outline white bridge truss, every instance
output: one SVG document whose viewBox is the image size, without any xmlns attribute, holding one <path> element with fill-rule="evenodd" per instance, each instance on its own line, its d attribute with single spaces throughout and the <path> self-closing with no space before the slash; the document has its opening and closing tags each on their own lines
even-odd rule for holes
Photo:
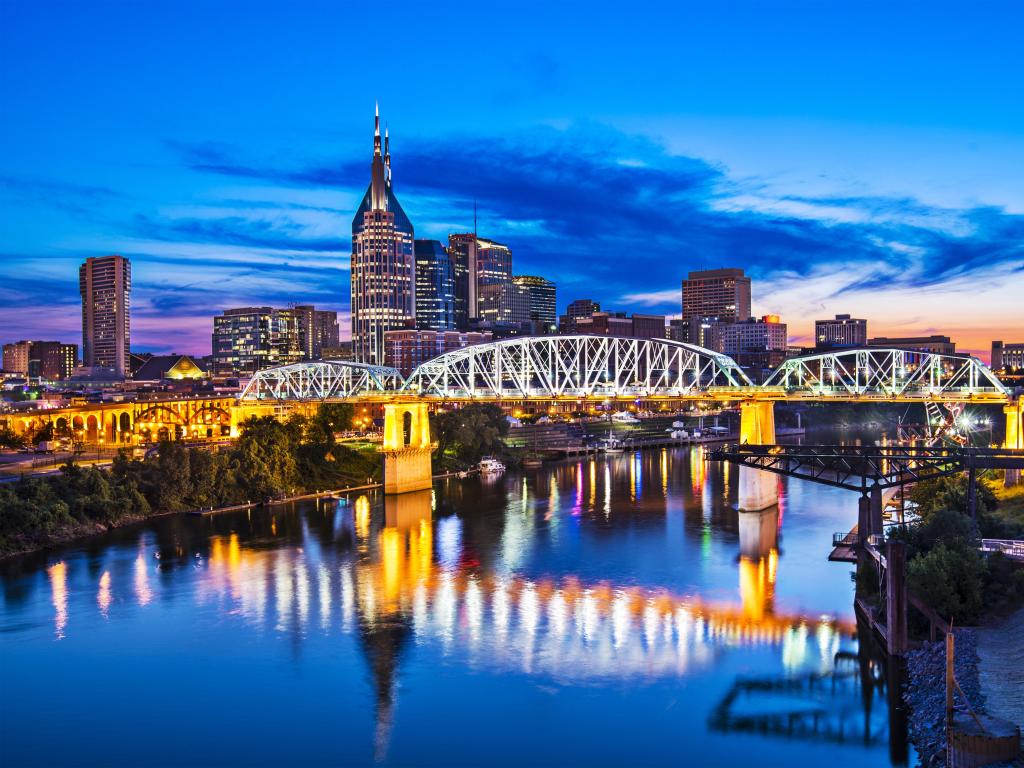
<svg viewBox="0 0 1024 768">
<path fill-rule="evenodd" d="M 321 361 L 290 364 L 261 371 L 247 384 L 240 397 L 244 400 L 326 400 L 390 394 L 442 399 L 509 399 L 675 397 L 712 396 L 721 399 L 753 397 L 777 398 L 914 400 L 928 402 L 954 402 L 981 398 L 987 401 L 1009 399 L 1009 393 L 994 374 L 975 357 L 881 348 L 853 349 L 788 359 L 761 386 L 754 386 L 731 357 L 693 345 L 668 340 L 579 335 L 510 338 L 451 351 L 419 365 L 406 380 L 395 368 L 342 361 Z"/>
<path fill-rule="evenodd" d="M 403 383 L 403 378 L 397 369 L 347 361 L 311 361 L 281 366 L 260 371 L 248 383 L 239 397 L 243 400 L 317 400 L 340 399 L 397 391 Z"/>
<path fill-rule="evenodd" d="M 699 347 L 665 339 L 644 339 L 578 335 L 565 336 L 518 337 L 472 346 L 446 353 L 418 366 L 406 382 L 404 389 L 421 395 L 448 398 L 496 397 L 505 399 L 606 397 L 677 396 L 695 395 L 714 387 L 744 388 L 753 386 L 741 369 L 730 357 Z"/>
<path fill-rule="evenodd" d="M 950 395 L 963 396 L 982 394 L 1008 394 L 1007 390 L 990 370 L 974 357 L 883 348 L 845 350 L 795 358 L 785 361 L 765 382 L 764 387 L 781 387 L 788 392 L 800 391 L 815 396 L 872 396 L 895 398 L 932 399 Z"/>
</svg>

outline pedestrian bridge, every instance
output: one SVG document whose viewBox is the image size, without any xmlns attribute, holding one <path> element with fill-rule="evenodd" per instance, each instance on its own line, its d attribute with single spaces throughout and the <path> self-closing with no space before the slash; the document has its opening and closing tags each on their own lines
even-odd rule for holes
<svg viewBox="0 0 1024 768">
<path fill-rule="evenodd" d="M 731 357 L 701 347 L 665 339 L 642 339 L 579 335 L 518 337 L 452 350 L 420 365 L 406 379 L 394 368 L 343 361 L 321 361 L 291 364 L 259 371 L 243 390 L 240 400 L 316 401 L 346 399 L 512 400 L 516 401 L 669 399 L 674 400 L 772 400 L 926 402 L 1009 402 L 1009 392 L 986 366 L 974 357 L 881 348 L 851 349 L 788 359 L 761 385 L 754 385 Z"/>
</svg>

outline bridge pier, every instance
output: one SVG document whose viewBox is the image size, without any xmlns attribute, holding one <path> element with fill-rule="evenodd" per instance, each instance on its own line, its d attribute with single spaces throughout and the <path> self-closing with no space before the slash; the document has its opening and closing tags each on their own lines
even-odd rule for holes
<svg viewBox="0 0 1024 768">
<path fill-rule="evenodd" d="M 1019 398 L 1003 407 L 1006 417 L 1006 427 L 1004 447 L 1012 449 L 1024 449 L 1024 398 Z M 1005 469 L 1004 486 L 1009 487 L 1019 484 L 1021 480 L 1021 469 Z"/>
<path fill-rule="evenodd" d="M 738 507 L 741 511 L 756 512 L 778 504 L 778 479 L 771 473 L 741 465 L 739 469 L 739 490 Z M 754 445 L 774 445 L 776 441 L 773 402 L 769 401 L 745 401 L 740 404 L 741 411 L 740 428 L 740 443 Z"/>
<path fill-rule="evenodd" d="M 778 511 L 773 509 L 769 509 L 756 512 L 744 512 L 739 515 L 739 532 L 740 554 L 741 558 L 747 558 L 756 561 L 768 556 L 771 551 L 777 549 L 778 531 Z"/>
<path fill-rule="evenodd" d="M 393 403 L 384 405 L 385 417 L 383 443 L 380 450 L 384 461 L 384 493 L 388 495 L 426 490 L 432 488 L 431 454 L 436 446 L 430 441 L 428 404 L 420 402 L 408 403 Z"/>
</svg>

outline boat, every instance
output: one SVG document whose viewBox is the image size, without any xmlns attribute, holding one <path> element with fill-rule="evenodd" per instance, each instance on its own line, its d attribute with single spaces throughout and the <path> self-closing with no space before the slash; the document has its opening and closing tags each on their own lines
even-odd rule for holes
<svg viewBox="0 0 1024 768">
<path fill-rule="evenodd" d="M 622 453 L 624 449 L 622 441 L 612 435 L 611 431 L 609 429 L 608 437 L 600 441 L 599 448 L 606 453 Z"/>
<path fill-rule="evenodd" d="M 505 468 L 504 464 L 492 457 L 484 457 L 479 463 L 478 468 L 481 474 L 497 474 L 503 472 Z"/>
</svg>

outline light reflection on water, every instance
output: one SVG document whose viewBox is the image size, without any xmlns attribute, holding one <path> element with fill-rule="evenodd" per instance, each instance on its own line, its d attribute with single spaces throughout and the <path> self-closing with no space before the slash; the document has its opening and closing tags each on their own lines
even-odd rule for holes
<svg viewBox="0 0 1024 768">
<path fill-rule="evenodd" d="M 715 740 L 709 759 L 732 748 L 705 723 L 732 723 L 719 701 L 728 686 L 753 674 L 778 678 L 833 674 L 836 658 L 859 654 L 845 567 L 825 563 L 828 539 L 846 517 L 832 502 L 846 498 L 808 486 L 784 488 L 779 507 L 759 514 L 735 512 L 735 469 L 707 465 L 691 450 L 665 450 L 562 463 L 551 470 L 491 482 L 445 482 L 431 490 L 385 499 L 375 495 L 206 518 L 176 518 L 113 534 L 87 550 L 70 549 L 40 572 L 29 565 L 5 578 L 4 653 L 40 669 L 62 648 L 72 648 L 79 662 L 96 652 L 87 640 L 99 619 L 118 633 L 107 641 L 131 640 L 151 622 L 190 620 L 197 637 L 213 646 L 227 639 L 269 660 L 281 653 L 263 637 L 284 638 L 305 669 L 335 679 L 331 659 L 344 647 L 369 670 L 369 684 L 348 670 L 346 687 L 364 691 L 373 726 L 346 734 L 377 760 L 403 762 L 410 754 L 402 707 L 420 713 L 422 698 L 473 697 L 478 674 L 504 681 L 510 709 L 493 696 L 488 706 L 499 723 L 535 685 L 557 684 L 565 699 L 584 691 L 606 691 L 608 712 L 628 720 L 686 689 L 690 738 Z M 680 736 L 667 730 L 649 735 L 654 762 L 671 762 Z M 757 749 L 791 762 L 798 750 L 761 735 Z M 886 716 L 884 699 L 859 717 L 878 733 Z M 872 761 L 888 765 L 883 741 L 876 740 Z M 515 762 L 516 749 L 511 746 L 488 762 Z M 403 693 L 403 675 L 430 680 Z M 840 748 L 815 754 L 842 763 Z M 581 701 L 560 714 L 571 723 Z M 563 745 L 544 743 L 546 754 L 558 755 Z M 48 584 L 44 611 L 38 573 Z M 276 683 L 284 689 L 295 682 L 284 674 Z M 256 683 L 242 677 L 233 683 L 247 689 Z M 507 726 L 496 738 L 517 739 Z M 317 692 L 329 702 L 333 687 Z M 36 631 L 48 624 L 49 641 Z M 621 709 L 628 691 L 630 712 Z M 4 740 L 18 744 L 14 730 Z"/>
</svg>

